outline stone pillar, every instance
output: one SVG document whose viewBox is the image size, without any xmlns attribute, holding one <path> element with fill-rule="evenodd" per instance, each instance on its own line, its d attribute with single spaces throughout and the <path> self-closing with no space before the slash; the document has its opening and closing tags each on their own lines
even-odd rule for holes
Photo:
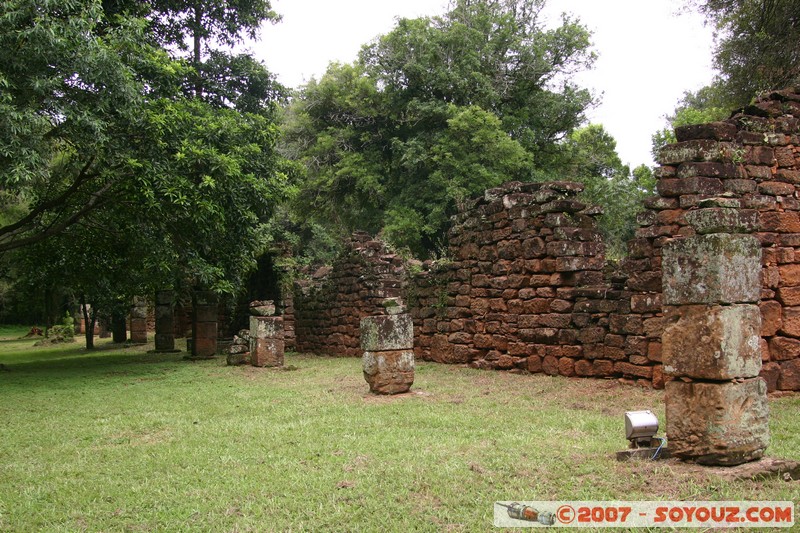
<svg viewBox="0 0 800 533">
<path fill-rule="evenodd" d="M 111 333 L 105 320 L 103 319 L 98 319 L 98 327 L 97 327 L 99 338 L 107 338 L 111 336 Z"/>
<path fill-rule="evenodd" d="M 116 312 L 112 315 L 112 339 L 114 343 L 124 343 L 127 339 L 127 321 L 123 311 L 120 313 Z"/>
<path fill-rule="evenodd" d="M 130 312 L 130 338 L 132 343 L 139 344 L 143 344 L 147 343 L 147 303 L 145 299 L 141 297 L 134 297 Z"/>
<path fill-rule="evenodd" d="M 413 323 L 410 315 L 403 313 L 362 318 L 360 324 L 361 347 L 364 351 L 363 358 L 363 375 L 373 393 L 380 394 L 397 394 L 407 392 L 414 382 L 415 362 L 413 348 Z"/>
<path fill-rule="evenodd" d="M 284 365 L 283 318 L 271 316 L 250 316 L 250 361 L 253 366 L 262 367 L 279 367 Z"/>
<path fill-rule="evenodd" d="M 677 457 L 708 465 L 735 465 L 761 458 L 769 442 L 767 390 L 766 383 L 759 375 L 761 364 L 760 338 L 761 316 L 758 304 L 760 298 L 761 246 L 754 236 L 731 233 L 752 230 L 752 218 L 749 213 L 733 209 L 710 208 L 693 211 L 685 216 L 699 235 L 670 241 L 663 248 L 663 287 L 665 326 L 662 338 L 662 352 L 665 374 L 673 378 L 666 386 L 666 429 L 670 452 Z"/>
<path fill-rule="evenodd" d="M 193 298 L 192 328 L 191 359 L 206 359 L 213 358 L 217 352 L 217 336 L 218 302 L 216 294 L 210 291 L 195 291 Z"/>
<path fill-rule="evenodd" d="M 155 301 L 155 341 L 154 352 L 162 353 L 179 352 L 175 348 L 174 321 L 174 310 L 173 306 L 174 292 L 170 290 L 162 290 L 156 292 Z"/>
</svg>

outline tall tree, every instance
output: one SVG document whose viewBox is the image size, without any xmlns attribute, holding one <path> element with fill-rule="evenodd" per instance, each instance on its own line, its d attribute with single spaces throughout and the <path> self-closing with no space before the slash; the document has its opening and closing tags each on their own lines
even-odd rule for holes
<svg viewBox="0 0 800 533">
<path fill-rule="evenodd" d="M 765 90 L 781 88 L 800 81 L 800 4 L 795 0 L 699 0 L 692 2 L 715 28 L 717 40 L 714 62 L 720 73 L 719 83 L 733 107 L 747 104 L 758 93 Z"/>
<path fill-rule="evenodd" d="M 74 268 L 90 271 L 98 265 L 112 265 L 132 287 L 140 272 L 151 280 L 187 282 L 232 293 L 264 245 L 259 229 L 283 195 L 286 179 L 274 146 L 278 132 L 274 116 L 280 90 L 265 67 L 248 56 L 230 56 L 233 61 L 218 61 L 209 53 L 209 79 L 201 98 L 185 88 L 196 80 L 198 70 L 152 39 L 153 14 L 148 5 L 134 5 L 145 19 L 133 17 L 124 2 L 105 2 L 111 17 L 99 0 L 5 0 L 0 18 L 0 84 L 6 89 L 0 95 L 0 183 L 15 199 L 4 212 L 0 229 L 0 253 L 16 250 L 41 258 L 49 252 L 54 260 L 69 256 L 75 260 Z M 86 228 L 126 226 L 137 227 L 136 240 L 146 237 L 151 245 L 136 246 L 138 261 L 129 260 L 124 248 L 110 246 Z M 79 275 L 62 276 L 65 285 L 90 293 Z M 237 38 L 233 26 L 225 27 L 229 39 Z M 60 251 L 64 246 L 75 247 L 69 255 Z M 92 256 L 109 258 L 90 264 Z"/>
<path fill-rule="evenodd" d="M 628 165 L 623 164 L 616 151 L 616 140 L 599 124 L 591 124 L 574 130 L 565 141 L 559 166 L 561 175 L 571 180 L 582 182 L 585 186 L 583 197 L 587 202 L 604 208 L 598 221 L 605 238 L 609 257 L 618 258 L 626 254 L 626 242 L 633 237 L 636 226 L 636 216 L 642 208 L 642 199 L 653 194 L 655 189 L 655 182 L 649 168 L 642 165 L 631 171 Z"/>
<path fill-rule="evenodd" d="M 458 202 L 502 181 L 532 178 L 534 168 L 547 168 L 555 159 L 565 136 L 583 121 L 583 112 L 592 101 L 591 95 L 570 81 L 573 73 L 592 64 L 588 31 L 575 21 L 565 17 L 558 28 L 545 29 L 539 16 L 545 3 L 541 0 L 457 0 L 442 17 L 399 20 L 394 30 L 364 48 L 353 65 L 332 64 L 325 76 L 306 85 L 288 112 L 285 152 L 304 161 L 309 175 L 299 194 L 300 209 L 347 230 L 384 231 L 391 242 L 425 256 L 442 246 L 449 216 L 454 213 Z"/>
</svg>

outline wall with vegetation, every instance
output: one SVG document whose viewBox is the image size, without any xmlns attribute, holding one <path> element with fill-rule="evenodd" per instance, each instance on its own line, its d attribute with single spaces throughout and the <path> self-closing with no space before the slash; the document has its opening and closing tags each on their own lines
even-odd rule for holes
<svg viewBox="0 0 800 533">
<path fill-rule="evenodd" d="M 382 313 L 383 298 L 402 294 L 414 320 L 416 357 L 439 362 L 469 364 L 473 367 L 643 381 L 662 388 L 661 335 L 663 329 L 661 251 L 666 240 L 693 235 L 703 213 L 737 217 L 743 227 L 763 244 L 762 333 L 763 374 L 771 390 L 800 390 L 800 201 L 796 187 L 800 182 L 800 91 L 790 90 L 770 93 L 725 121 L 677 128 L 677 142 L 662 149 L 656 170 L 658 195 L 646 201 L 625 260 L 608 263 L 596 220 L 601 211 L 575 200 L 583 185 L 575 183 L 507 183 L 464 205 L 452 223 L 448 259 L 425 263 L 424 268 L 406 264 L 379 243 L 362 235 L 354 240 L 342 260 L 295 292 L 298 349 L 358 357 L 358 322 L 362 316 Z"/>
</svg>

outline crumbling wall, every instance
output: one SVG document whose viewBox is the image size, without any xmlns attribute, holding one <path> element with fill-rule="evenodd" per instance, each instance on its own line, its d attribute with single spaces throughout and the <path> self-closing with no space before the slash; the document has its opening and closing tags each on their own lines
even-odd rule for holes
<svg viewBox="0 0 800 533">
<path fill-rule="evenodd" d="M 362 316 L 381 314 L 382 299 L 402 293 L 414 321 L 415 351 L 418 358 L 490 369 L 504 369 L 586 377 L 611 377 L 647 381 L 659 388 L 665 386 L 660 345 L 665 322 L 662 312 L 662 247 L 670 239 L 692 236 L 708 210 L 715 210 L 712 221 L 722 215 L 735 217 L 740 231 L 754 235 L 762 246 L 761 336 L 762 372 L 770 390 L 800 390 L 800 201 L 797 190 L 800 179 L 800 89 L 770 93 L 724 122 L 676 128 L 677 143 L 664 147 L 659 157 L 657 196 L 646 201 L 627 259 L 618 264 L 607 264 L 595 219 L 599 212 L 575 199 L 582 186 L 574 183 L 508 183 L 467 204 L 455 218 L 450 235 L 449 259 L 430 264 L 420 273 L 413 267 L 402 285 L 406 269 L 380 243 L 360 234 L 351 245 L 351 253 L 321 277 L 295 294 L 297 350 L 358 356 L 358 322 Z"/>
<path fill-rule="evenodd" d="M 339 356 L 362 356 L 359 327 L 361 318 L 384 313 L 385 299 L 400 296 L 405 272 L 402 259 L 388 250 L 383 242 L 375 240 L 365 233 L 356 233 L 345 248 L 345 253 L 330 267 L 323 267 L 316 272 L 311 280 L 296 281 L 293 302 L 293 314 L 296 350 Z"/>
<path fill-rule="evenodd" d="M 762 287 L 760 307 L 762 315 L 762 375 L 767 381 L 770 390 L 800 390 L 800 202 L 797 189 L 800 177 L 800 88 L 766 93 L 754 104 L 734 114 L 728 121 L 676 128 L 678 142 L 663 149 L 658 161 L 662 165 L 657 169 L 659 197 L 647 204 L 650 209 L 645 217 L 651 225 L 640 230 L 639 243 L 644 255 L 650 256 L 652 272 L 660 274 L 660 250 L 666 236 L 693 235 L 692 225 L 698 224 L 696 209 L 704 207 L 713 208 L 738 218 L 743 230 L 757 237 L 762 247 Z"/>
</svg>

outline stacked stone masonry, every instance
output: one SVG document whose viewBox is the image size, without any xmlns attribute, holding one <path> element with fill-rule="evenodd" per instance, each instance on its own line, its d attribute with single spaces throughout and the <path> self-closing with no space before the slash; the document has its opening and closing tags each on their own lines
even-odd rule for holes
<svg viewBox="0 0 800 533">
<path fill-rule="evenodd" d="M 670 238 L 694 236 L 698 227 L 711 234 L 719 220 L 757 238 L 762 249 L 759 309 L 762 316 L 760 351 L 763 363 L 761 374 L 770 390 L 800 390 L 800 197 L 800 88 L 769 93 L 726 121 L 676 128 L 677 143 L 664 147 L 659 157 L 657 196 L 646 200 L 635 237 L 628 244 L 629 255 L 618 264 L 607 263 L 595 217 L 601 212 L 576 200 L 582 186 L 566 182 L 542 184 L 513 182 L 487 192 L 456 215 L 450 235 L 449 260 L 430 264 L 420 273 L 364 234 L 357 235 L 342 258 L 330 269 L 318 271 L 316 278 L 296 287 L 294 303 L 297 350 L 358 357 L 358 322 L 362 317 L 385 313 L 380 305 L 385 297 L 402 296 L 414 321 L 415 351 L 417 358 L 448 363 L 464 363 L 479 368 L 513 370 L 586 377 L 613 377 L 645 381 L 660 389 L 665 383 L 661 353 L 664 324 L 662 289 L 662 247 Z"/>
<path fill-rule="evenodd" d="M 734 465 L 761 458 L 769 442 L 767 389 L 765 380 L 759 376 L 762 361 L 759 346 L 761 319 L 758 303 L 760 296 L 761 245 L 755 236 L 731 233 L 747 229 L 736 217 L 736 212 L 727 213 L 715 207 L 692 212 L 691 219 L 701 222 L 693 226 L 698 235 L 673 239 L 665 244 L 662 257 L 664 314 L 666 324 L 662 337 L 664 374 L 678 379 L 666 383 L 665 406 L 671 453 L 678 457 L 712 465 Z"/>
<path fill-rule="evenodd" d="M 415 374 L 413 323 L 409 315 L 404 313 L 364 317 L 360 321 L 361 346 L 364 351 L 362 359 L 363 375 L 369 386 L 371 392 L 378 394 L 397 394 L 407 392 L 413 383 Z"/>
<path fill-rule="evenodd" d="M 315 272 L 312 279 L 296 282 L 292 305 L 293 313 L 287 313 L 294 326 L 294 340 L 297 351 L 319 353 L 337 356 L 361 357 L 359 323 L 362 317 L 386 314 L 383 304 L 386 299 L 400 296 L 406 271 L 402 258 L 390 252 L 384 243 L 373 239 L 367 233 L 356 233 L 348 244 L 344 253 L 332 267 L 324 267 Z"/>
</svg>

